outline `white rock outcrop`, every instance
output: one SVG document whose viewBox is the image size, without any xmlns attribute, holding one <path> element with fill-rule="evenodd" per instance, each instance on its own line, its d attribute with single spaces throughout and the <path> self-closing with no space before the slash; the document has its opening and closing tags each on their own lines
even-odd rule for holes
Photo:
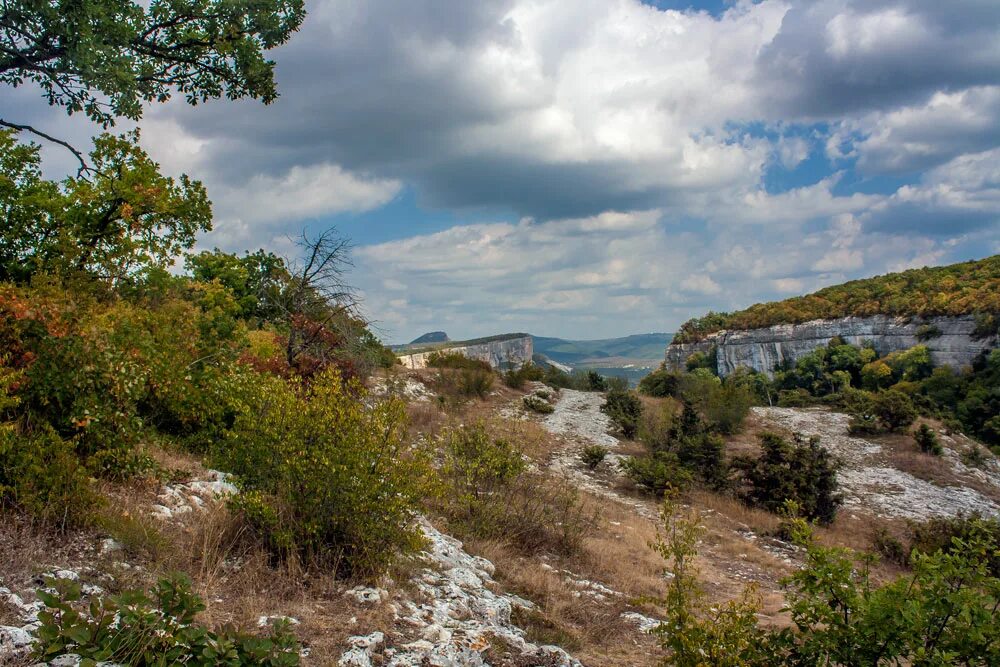
<svg viewBox="0 0 1000 667">
<path fill-rule="evenodd" d="M 368 667 L 375 664 L 397 667 L 486 667 L 488 651 L 513 651 L 523 663 L 559 667 L 583 667 L 560 647 L 539 646 L 527 640 L 523 631 L 512 622 L 511 616 L 514 606 L 530 608 L 532 603 L 515 596 L 495 592 L 497 585 L 493 578 L 494 567 L 491 561 L 465 553 L 460 541 L 439 532 L 427 521 L 421 519 L 421 527 L 429 545 L 422 555 L 427 567 L 416 574 L 411 581 L 419 594 L 393 603 L 398 623 L 412 629 L 412 635 L 402 643 L 391 641 L 381 632 L 352 637 L 338 664 L 344 667 Z M 364 596 L 372 602 L 383 595 Z"/>
<path fill-rule="evenodd" d="M 922 344 L 928 346 L 934 365 L 945 365 L 958 368 L 971 364 L 982 352 L 998 346 L 996 336 L 979 340 L 972 336 L 976 323 L 972 316 L 913 319 L 877 315 L 869 317 L 853 317 L 813 321 L 797 324 L 783 324 L 765 328 L 717 332 L 696 343 L 679 343 L 668 345 L 666 352 L 666 366 L 671 369 L 683 369 L 688 358 L 696 352 L 708 353 L 714 348 L 717 354 L 717 371 L 720 376 L 728 375 L 738 368 L 745 367 L 770 375 L 778 364 L 784 361 L 795 361 L 838 336 L 850 344 L 859 345 L 869 340 L 880 356 Z M 938 335 L 922 341 L 916 335 L 921 326 L 935 327 Z"/>
</svg>

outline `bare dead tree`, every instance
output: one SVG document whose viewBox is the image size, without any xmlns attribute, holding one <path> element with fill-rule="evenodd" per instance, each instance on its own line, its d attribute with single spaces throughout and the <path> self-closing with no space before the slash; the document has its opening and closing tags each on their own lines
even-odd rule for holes
<svg viewBox="0 0 1000 667">
<path fill-rule="evenodd" d="M 292 366 L 303 351 L 314 348 L 323 338 L 335 334 L 345 338 L 349 332 L 341 330 L 345 322 L 361 321 L 357 292 L 346 282 L 346 274 L 353 265 L 350 257 L 351 241 L 339 235 L 335 228 L 331 228 L 312 238 L 305 231 L 295 242 L 301 250 L 302 259 L 288 262 L 290 279 L 280 298 L 279 306 L 289 324 L 289 332 L 286 354 L 287 363 Z"/>
</svg>

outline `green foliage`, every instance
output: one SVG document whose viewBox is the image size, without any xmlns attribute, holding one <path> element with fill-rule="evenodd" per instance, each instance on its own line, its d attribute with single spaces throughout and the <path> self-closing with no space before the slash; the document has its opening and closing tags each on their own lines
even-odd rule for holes
<svg viewBox="0 0 1000 667">
<path fill-rule="evenodd" d="M 503 376 L 505 384 L 509 387 L 516 389 L 520 389 L 529 381 L 542 381 L 545 377 L 545 371 L 539 366 L 528 361 L 519 368 L 506 371 Z"/>
<path fill-rule="evenodd" d="M 7 187 L 0 187 L 0 207 L 9 223 L 0 227 L 0 279 L 25 283 L 32 274 L 42 271 L 67 276 L 84 272 L 114 284 L 151 267 L 168 267 L 177 255 L 193 245 L 197 232 L 211 230 L 211 208 L 203 185 L 183 175 L 178 182 L 160 174 L 158 165 L 139 147 L 137 131 L 118 137 L 107 134 L 96 137 L 89 159 L 96 170 L 92 178 L 75 177 L 58 184 L 41 180 L 39 147 L 18 145 L 12 132 L 0 132 L 0 179 Z"/>
<path fill-rule="evenodd" d="M 922 452 L 939 456 L 943 454 L 943 448 L 939 441 L 935 432 L 924 422 L 913 434 L 914 439 Z"/>
<path fill-rule="evenodd" d="M 215 250 L 186 256 L 186 266 L 194 280 L 205 283 L 217 281 L 230 292 L 239 309 L 239 318 L 256 320 L 260 322 L 275 319 L 278 315 L 277 311 L 278 295 L 289 276 L 284 260 L 262 250 L 252 253 L 247 252 L 243 257 Z"/>
<path fill-rule="evenodd" d="M 821 446 L 817 437 L 804 441 L 797 435 L 792 443 L 773 433 L 761 433 L 760 438 L 761 454 L 758 458 L 740 457 L 734 460 L 732 467 L 742 473 L 742 497 L 748 502 L 776 513 L 789 501 L 795 502 L 805 517 L 823 524 L 831 523 L 843 498 L 837 492 L 836 470 L 837 465 L 826 449 Z"/>
<path fill-rule="evenodd" d="M 930 324 L 922 324 L 917 327 L 916 334 L 917 340 L 924 342 L 939 337 L 943 334 L 936 325 Z"/>
<path fill-rule="evenodd" d="M 431 353 L 427 358 L 426 365 L 432 368 L 442 368 L 466 370 L 475 370 L 487 372 L 492 372 L 492 368 L 488 362 L 471 358 L 459 352 L 440 351 Z"/>
<path fill-rule="evenodd" d="M 151 593 L 129 592 L 113 597 L 93 597 L 81 612 L 81 589 L 77 582 L 62 579 L 50 580 L 48 589 L 41 589 L 36 593 L 46 607 L 39 615 L 40 626 L 36 632 L 38 642 L 34 650 L 34 658 L 47 662 L 61 655 L 75 654 L 82 658 L 81 666 L 105 661 L 144 667 L 182 664 L 202 667 L 256 665 L 275 667 L 291 667 L 299 664 L 299 646 L 287 622 L 275 623 L 267 634 L 253 635 L 227 627 L 214 631 L 196 622 L 196 615 L 206 607 L 191 590 L 191 582 L 181 574 L 159 581 Z"/>
<path fill-rule="evenodd" d="M 666 618 L 654 631 L 668 654 L 662 664 L 680 667 L 737 667 L 770 665 L 780 645 L 774 641 L 768 631 L 758 626 L 757 617 L 762 604 L 754 587 L 748 587 L 741 597 L 720 605 L 709 605 L 698 578 L 698 570 L 694 561 L 697 554 L 697 544 L 703 533 L 700 518 L 693 509 L 686 515 L 681 514 L 674 500 L 668 496 L 661 511 L 663 526 L 653 547 L 665 559 L 670 576 L 665 596 L 652 600 L 666 608 Z"/>
<path fill-rule="evenodd" d="M 61 438 L 51 428 L 42 427 L 26 434 L 15 428 L 0 428 L 0 506 L 13 506 L 52 526 L 63 529 L 78 526 L 88 521 L 92 511 L 99 506 L 99 498 L 91 483 L 89 475 L 76 455 L 72 444 Z"/>
<path fill-rule="evenodd" d="M 419 546 L 419 535 L 411 521 L 428 484 L 429 470 L 426 455 L 405 445 L 405 410 L 399 401 L 374 402 L 366 408 L 364 390 L 356 384 L 345 385 L 334 371 L 326 371 L 307 384 L 273 377 L 248 376 L 238 398 L 238 412 L 228 438 L 219 444 L 214 455 L 219 466 L 236 474 L 243 492 L 230 501 L 276 555 L 334 567 L 344 574 L 378 574 L 397 557 Z"/>
<path fill-rule="evenodd" d="M 157 1 L 147 4 L 116 0 L 90 0 L 79 3 L 43 3 L 24 1 L 6 3 L 1 31 L 5 46 L 0 57 L 0 82 L 16 87 L 29 81 L 39 86 L 49 103 L 72 113 L 81 112 L 102 125 L 112 125 L 118 116 L 136 120 L 141 116 L 144 103 L 167 101 L 175 92 L 183 95 L 190 105 L 223 96 L 232 99 L 250 97 L 269 102 L 277 97 L 273 76 L 274 63 L 265 59 L 264 51 L 284 43 L 305 17 L 301 0 L 276 0 L 246 4 L 215 0 Z"/>
<path fill-rule="evenodd" d="M 684 323 L 673 338 L 673 343 L 692 343 L 722 329 L 737 330 L 761 328 L 786 323 L 799 323 L 813 320 L 882 314 L 893 316 L 917 316 L 922 317 L 976 314 L 984 322 L 980 330 L 984 336 L 996 335 L 996 319 L 985 322 L 993 313 L 1000 313 L 1000 254 L 984 259 L 945 266 L 917 269 L 861 280 L 852 281 L 820 290 L 812 294 L 776 302 L 757 304 L 745 310 L 732 313 L 711 313 Z"/>
<path fill-rule="evenodd" d="M 578 551 L 583 538 L 593 525 L 594 517 L 581 506 L 578 490 L 567 482 L 529 472 L 527 462 L 515 443 L 504 437 L 493 437 L 484 422 L 448 429 L 442 440 L 443 461 L 439 471 L 446 487 L 442 495 L 445 500 L 444 510 L 452 526 L 459 531 L 485 538 L 506 540 L 529 554 L 548 548 L 563 554 Z"/>
<path fill-rule="evenodd" d="M 686 361 L 686 371 L 691 372 L 701 369 L 706 370 L 715 375 L 717 371 L 717 348 L 713 347 L 708 353 L 697 351 L 692 354 Z"/>
<path fill-rule="evenodd" d="M 523 404 L 528 410 L 542 414 L 550 414 L 556 409 L 548 402 L 537 395 L 531 394 L 523 397 L 522 400 Z"/>
<path fill-rule="evenodd" d="M 581 450 L 580 459 L 589 470 L 595 470 L 605 459 L 610 450 L 599 445 L 588 445 Z"/>
<path fill-rule="evenodd" d="M 641 379 L 638 386 L 638 391 L 645 395 L 653 397 L 676 397 L 680 388 L 681 376 L 679 373 L 660 368 Z"/>
<path fill-rule="evenodd" d="M 642 402 L 636 395 L 629 391 L 613 390 L 607 394 L 605 403 L 601 407 L 601 411 L 605 413 L 619 429 L 624 437 L 631 439 L 635 437 L 643 410 Z"/>
<path fill-rule="evenodd" d="M 474 397 L 482 399 L 488 396 L 494 385 L 495 379 L 495 374 L 491 371 L 476 369 L 461 369 L 457 374 L 455 387 L 460 395 L 466 397 Z"/>
<path fill-rule="evenodd" d="M 692 482 L 693 476 L 689 469 L 682 464 L 676 453 L 668 451 L 658 451 L 646 456 L 639 456 L 624 458 L 620 463 L 621 471 L 635 484 L 647 492 L 657 496 L 661 496 L 668 491 L 673 490 L 677 491 L 686 489 Z"/>
<path fill-rule="evenodd" d="M 914 422 L 917 416 L 917 411 L 910 397 L 895 388 L 884 392 L 877 393 L 872 400 L 872 410 L 879 421 L 887 430 L 895 432 L 904 430 Z"/>
<path fill-rule="evenodd" d="M 664 512 L 665 535 L 654 546 L 666 559 L 672 576 L 663 602 L 668 618 L 656 630 L 667 653 L 664 665 L 773 667 L 811 665 L 995 665 L 1000 659 L 1000 648 L 995 641 L 1000 625 L 996 610 L 1000 594 L 1000 583 L 992 567 L 997 551 L 996 531 L 973 518 L 961 536 L 951 536 L 950 547 L 927 552 L 915 550 L 911 559 L 913 573 L 879 584 L 869 574 L 873 556 L 841 548 L 820 547 L 813 539 L 810 526 L 802 519 L 792 521 L 792 533 L 807 555 L 804 565 L 784 581 L 792 627 L 780 629 L 761 627 L 755 619 L 760 606 L 752 587 L 745 590 L 742 598 L 721 608 L 705 606 L 693 563 L 700 532 L 697 516 L 679 518 L 675 507 L 668 505 Z"/>
<path fill-rule="evenodd" d="M 607 382 L 605 378 L 594 370 L 588 370 L 585 375 L 585 382 L 583 388 L 586 391 L 595 391 L 602 392 L 608 390 Z"/>
<path fill-rule="evenodd" d="M 912 559 L 913 574 L 878 586 L 870 577 L 870 557 L 839 548 L 826 548 L 815 545 L 805 524 L 798 525 L 798 541 L 806 547 L 806 565 L 787 580 L 789 608 L 795 628 L 785 659 L 780 664 L 905 664 L 938 665 L 952 664 L 991 665 L 1000 659 L 1000 651 L 994 639 L 1000 626 L 995 611 L 1000 586 L 988 566 L 998 544 L 985 530 L 974 529 L 968 539 L 955 539 L 949 551 L 940 550 L 929 554 L 917 553 Z"/>
</svg>

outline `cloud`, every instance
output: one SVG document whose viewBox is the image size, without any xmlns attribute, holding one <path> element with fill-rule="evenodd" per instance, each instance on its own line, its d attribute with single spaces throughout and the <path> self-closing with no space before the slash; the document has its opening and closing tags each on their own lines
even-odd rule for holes
<svg viewBox="0 0 1000 667">
<path fill-rule="evenodd" d="M 934 167 L 965 153 L 978 151 L 984 146 L 1000 144 L 1000 86 L 985 86 L 954 92 L 936 91 L 925 104 L 909 106 L 863 119 L 858 124 L 858 131 L 866 135 L 856 146 L 859 169 L 869 173 L 889 173 L 912 172 Z"/>
<path fill-rule="evenodd" d="M 821 0 L 795 3 L 784 16 L 779 33 L 760 50 L 756 75 L 759 85 L 772 102 L 772 112 L 784 119 L 838 119 L 844 114 L 879 110 L 922 101 L 934 93 L 996 83 L 1000 64 L 1000 50 L 997 45 L 1000 5 L 973 0 L 954 0 L 944 3 L 933 0 Z"/>
<path fill-rule="evenodd" d="M 905 232 L 927 236 L 948 237 L 983 229 L 997 229 L 1000 224 L 1000 147 L 988 151 L 960 156 L 924 174 L 919 184 L 902 186 L 890 197 L 874 206 L 860 218 L 867 231 L 900 233 Z"/>
</svg>

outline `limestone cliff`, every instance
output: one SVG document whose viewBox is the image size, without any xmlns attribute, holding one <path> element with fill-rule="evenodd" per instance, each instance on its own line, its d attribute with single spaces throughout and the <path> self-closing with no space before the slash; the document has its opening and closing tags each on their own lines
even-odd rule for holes
<svg viewBox="0 0 1000 667">
<path fill-rule="evenodd" d="M 436 352 L 458 353 L 470 358 L 485 361 L 497 369 L 517 368 L 532 360 L 533 353 L 533 338 L 525 333 L 452 343 L 440 346 L 403 351 L 398 357 L 405 367 L 413 369 L 424 368 L 430 355 Z"/>
<path fill-rule="evenodd" d="M 717 373 L 723 377 L 742 366 L 770 375 L 778 364 L 786 360 L 795 361 L 818 347 L 827 345 L 832 338 L 838 336 L 848 343 L 857 345 L 870 340 L 880 356 L 922 344 L 928 347 L 935 365 L 946 365 L 958 368 L 971 364 L 980 353 L 997 346 L 996 336 L 985 339 L 976 339 L 971 336 L 976 324 L 973 316 L 941 317 L 914 319 L 879 315 L 867 317 L 850 317 L 826 320 L 816 320 L 799 324 L 787 324 L 749 330 L 720 331 L 694 343 L 669 344 L 666 351 L 666 366 L 670 369 L 683 369 L 688 358 L 696 352 L 709 353 L 714 347 L 717 353 Z M 933 327 L 937 335 L 922 341 L 917 338 L 918 327 Z"/>
</svg>

